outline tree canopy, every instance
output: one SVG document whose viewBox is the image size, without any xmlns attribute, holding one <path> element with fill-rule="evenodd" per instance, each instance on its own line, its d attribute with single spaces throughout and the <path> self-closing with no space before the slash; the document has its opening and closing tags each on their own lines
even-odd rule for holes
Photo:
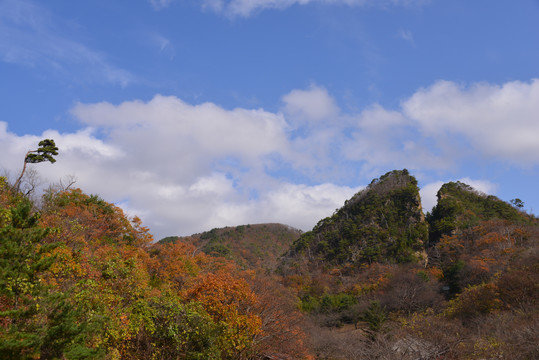
<svg viewBox="0 0 539 360">
<path fill-rule="evenodd" d="M 39 163 L 47 161 L 51 163 L 56 163 L 54 156 L 58 155 L 58 148 L 55 143 L 53 139 L 45 139 L 40 141 L 38 145 L 38 149 L 28 151 L 25 156 L 24 160 L 24 164 L 21 173 L 16 181 L 14 186 L 18 193 L 20 189 L 20 185 L 26 170 L 27 164 L 32 164 Z"/>
</svg>

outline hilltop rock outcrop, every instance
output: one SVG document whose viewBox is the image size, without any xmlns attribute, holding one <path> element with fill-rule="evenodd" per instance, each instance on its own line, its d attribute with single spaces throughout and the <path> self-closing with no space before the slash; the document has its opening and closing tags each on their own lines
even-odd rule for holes
<svg viewBox="0 0 539 360">
<path fill-rule="evenodd" d="M 312 230 L 303 234 L 293 245 L 287 257 L 292 258 L 302 257 L 307 261 L 313 263 L 321 262 L 336 265 L 359 265 L 363 263 L 384 262 L 392 262 L 397 263 L 424 260 L 424 245 L 428 238 L 428 228 L 422 210 L 417 180 L 405 169 L 391 171 L 373 181 L 364 189 L 356 194 L 331 216 L 321 220 Z"/>
</svg>

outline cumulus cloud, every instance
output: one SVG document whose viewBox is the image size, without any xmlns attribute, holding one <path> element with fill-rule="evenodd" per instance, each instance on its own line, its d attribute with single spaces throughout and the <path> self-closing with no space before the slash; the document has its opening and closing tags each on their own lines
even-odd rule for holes
<svg viewBox="0 0 539 360">
<path fill-rule="evenodd" d="M 271 221 L 289 223 L 301 229 L 310 229 L 315 225 L 317 221 L 330 215 L 337 209 L 343 206 L 345 200 L 353 196 L 356 192 L 360 191 L 363 187 L 355 187 L 339 186 L 330 183 L 326 183 L 314 186 L 309 186 L 302 184 L 297 184 L 285 183 L 275 190 L 268 192 L 262 200 L 264 210 L 259 218 L 259 222 L 268 222 L 263 219 L 271 219 Z M 288 221 L 283 221 L 283 219 L 288 219 Z"/>
<path fill-rule="evenodd" d="M 43 137 L 54 138 L 61 151 L 56 164 L 37 169 L 49 181 L 57 181 L 64 174 L 75 174 L 78 186 L 90 193 L 96 193 L 108 200 L 121 204 L 128 213 L 140 215 L 158 236 L 193 233 L 219 226 L 271 221 L 282 222 L 308 231 L 321 217 L 328 215 L 354 193 L 354 189 L 330 184 L 314 185 L 293 184 L 266 174 L 265 168 L 281 166 L 275 163 L 276 159 L 301 162 L 287 131 L 289 127 L 282 114 L 256 110 L 239 109 L 227 110 L 212 103 L 191 105 L 175 97 L 157 95 L 149 102 L 129 101 L 115 105 L 110 103 L 76 104 L 70 112 L 85 127 L 78 132 L 63 134 L 53 130 L 46 131 L 41 136 L 19 137 L 8 132 L 5 122 L 0 128 L 0 141 L 13 152 L 8 158 L 19 159 Z M 13 162 L 1 166 L 16 169 L 18 164 Z"/>
<path fill-rule="evenodd" d="M 446 169 L 452 166 L 451 159 L 436 154 L 419 135 L 413 123 L 400 112 L 393 110 L 388 110 L 379 105 L 375 104 L 355 116 L 355 126 L 349 130 L 349 136 L 343 139 L 341 144 L 343 156 L 351 161 L 363 163 L 363 174 L 376 177 L 380 174 L 381 169 L 405 167 L 412 170 L 424 168 L 435 169 Z"/>
<path fill-rule="evenodd" d="M 429 183 L 421 187 L 420 192 L 421 201 L 423 209 L 425 213 L 432 210 L 432 208 L 436 205 L 437 201 L 437 193 L 441 187 L 445 182 L 443 181 L 437 181 L 435 182 Z"/>
<path fill-rule="evenodd" d="M 466 87 L 449 81 L 440 81 L 429 87 L 418 91 L 402 104 L 404 114 L 415 122 L 424 135 L 443 140 L 449 135 L 462 136 L 478 153 L 507 160 L 511 162 L 529 166 L 539 164 L 539 123 L 538 119 L 539 109 L 539 79 L 534 79 L 529 82 L 514 81 L 499 85 L 480 83 Z"/>
<path fill-rule="evenodd" d="M 152 167 L 164 178 L 191 179 L 209 171 L 220 164 L 224 167 L 231 158 L 240 165 L 255 169 L 263 167 L 270 160 L 264 158 L 275 153 L 285 156 L 288 150 L 288 143 L 285 131 L 286 124 L 283 116 L 260 110 L 235 109 L 229 111 L 211 103 L 192 106 L 177 98 L 157 95 L 147 103 L 136 101 L 125 102 L 116 106 L 109 103 L 87 104 L 78 104 L 71 112 L 85 125 L 99 128 L 106 133 L 108 141 L 117 144 L 123 144 L 130 151 L 125 160 L 132 168 L 142 170 L 149 163 L 155 163 Z"/>
<path fill-rule="evenodd" d="M 422 4 L 429 0 L 203 0 L 202 6 L 217 12 L 223 12 L 229 15 L 247 17 L 259 11 L 267 9 L 284 9 L 294 5 L 306 5 L 312 3 L 316 3 L 336 5 L 357 6 L 371 5 L 382 6 L 397 5 L 406 6 Z"/>
<path fill-rule="evenodd" d="M 333 97 L 331 97 L 325 88 L 315 85 L 311 85 L 309 89 L 305 90 L 296 89 L 285 95 L 282 99 L 285 105 L 284 110 L 290 120 L 291 119 L 300 122 L 319 122 L 323 120 L 331 120 L 338 112 L 338 108 Z"/>
</svg>

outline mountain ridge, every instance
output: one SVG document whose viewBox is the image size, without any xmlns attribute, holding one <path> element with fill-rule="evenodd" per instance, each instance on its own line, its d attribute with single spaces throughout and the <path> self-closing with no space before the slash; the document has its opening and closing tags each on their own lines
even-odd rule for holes
<svg viewBox="0 0 539 360">
<path fill-rule="evenodd" d="M 180 241 L 190 243 L 208 255 L 217 256 L 221 256 L 233 260 L 241 266 L 245 268 L 267 268 L 271 269 L 275 268 L 278 262 L 278 258 L 287 251 L 292 242 L 301 235 L 302 231 L 291 226 L 278 223 L 261 223 L 233 226 L 229 226 L 221 228 L 215 228 L 208 231 L 187 236 L 173 237 L 168 237 L 160 240 L 160 243 Z"/>
</svg>

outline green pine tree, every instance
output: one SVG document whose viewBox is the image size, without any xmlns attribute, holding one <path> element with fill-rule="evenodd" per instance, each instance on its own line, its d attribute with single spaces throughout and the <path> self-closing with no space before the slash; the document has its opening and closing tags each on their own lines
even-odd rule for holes
<svg viewBox="0 0 539 360">
<path fill-rule="evenodd" d="M 15 183 L 14 187 L 18 192 L 20 189 L 21 181 L 24 175 L 28 163 L 39 163 L 47 161 L 51 163 L 57 162 L 56 161 L 53 156 L 58 155 L 58 148 L 55 143 L 53 139 L 45 139 L 40 141 L 38 145 L 38 149 L 28 151 L 25 156 L 23 168 L 20 175 Z"/>
<path fill-rule="evenodd" d="M 40 280 L 40 274 L 51 266 L 54 258 L 43 256 L 57 245 L 53 244 L 41 244 L 41 240 L 46 236 L 49 230 L 37 226 L 39 213 L 31 213 L 32 205 L 29 199 L 19 197 L 16 204 L 8 209 L 2 209 L 4 224 L 0 229 L 0 295 L 7 304 L 7 309 L 0 311 L 0 317 L 4 323 L 10 324 L 5 328 L 0 329 L 2 333 L 0 337 L 0 358 L 6 359 L 31 357 L 39 348 L 41 339 L 39 334 L 40 326 L 34 320 L 39 311 L 39 303 L 45 289 Z"/>
</svg>

